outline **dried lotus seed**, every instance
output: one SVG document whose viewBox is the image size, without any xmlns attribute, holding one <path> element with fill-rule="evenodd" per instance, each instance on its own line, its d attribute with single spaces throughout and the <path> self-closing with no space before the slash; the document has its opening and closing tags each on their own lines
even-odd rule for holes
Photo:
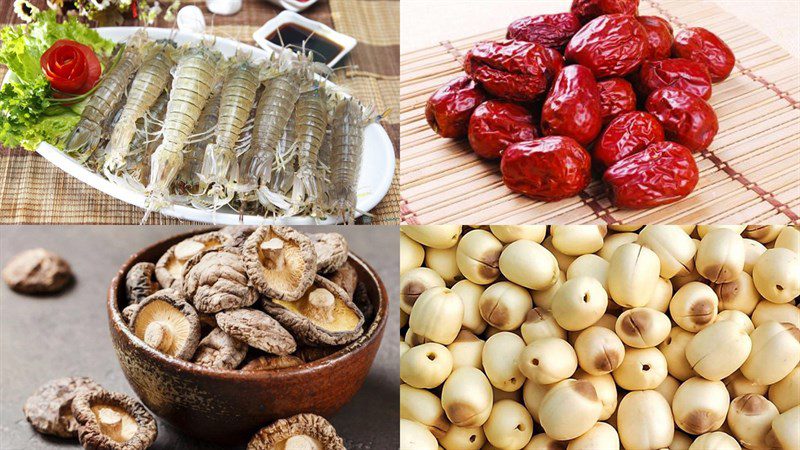
<svg viewBox="0 0 800 450">
<path fill-rule="evenodd" d="M 764 385 L 770 385 L 776 383 L 788 375 L 800 362 L 800 329 L 789 323 L 771 321 L 761 324 L 749 335 L 752 342 L 752 350 L 740 369 L 742 374 L 753 382 Z"/>
<path fill-rule="evenodd" d="M 527 312 L 532 308 L 532 300 L 527 290 L 513 283 L 504 281 L 495 283 L 484 290 L 479 299 L 478 304 L 480 314 L 484 321 L 490 325 L 505 331 L 517 329 L 524 322 Z"/>
<path fill-rule="evenodd" d="M 416 301 L 423 292 L 432 287 L 445 287 L 445 282 L 439 274 L 430 268 L 424 267 L 420 267 L 405 272 L 400 278 L 400 307 L 403 312 L 410 313 Z"/>
<path fill-rule="evenodd" d="M 550 337 L 534 341 L 523 349 L 519 357 L 519 369 L 525 377 L 540 384 L 552 384 L 572 376 L 578 365 L 577 358 L 574 350 L 566 340 Z"/>
<path fill-rule="evenodd" d="M 670 406 L 658 392 L 649 390 L 645 391 L 635 391 L 627 393 L 620 402 L 617 413 L 617 427 L 622 446 L 627 449 L 665 448 L 669 447 L 675 434 L 675 427 Z"/>
<path fill-rule="evenodd" d="M 599 320 L 605 312 L 608 304 L 608 297 L 601 283 L 597 279 L 586 276 L 581 276 L 566 281 L 552 299 L 552 313 L 559 325 L 566 330 L 574 331 L 587 328 Z"/>
<path fill-rule="evenodd" d="M 87 377 L 71 377 L 52 380 L 39 387 L 26 401 L 23 407 L 23 411 L 29 423 L 39 433 L 67 438 L 78 436 L 78 424 L 71 412 L 71 404 L 76 395 L 85 390 L 92 391 L 98 391 L 103 389 L 95 381 Z"/>
<path fill-rule="evenodd" d="M 446 434 L 438 440 L 443 448 L 449 448 L 465 450 L 480 450 L 486 442 L 485 434 L 482 427 L 476 427 L 468 428 L 451 425 Z"/>
<path fill-rule="evenodd" d="M 437 439 L 426 427 L 419 423 L 400 418 L 400 450 L 436 450 L 440 448 Z"/>
<path fill-rule="evenodd" d="M 74 278 L 69 264 L 58 255 L 42 248 L 37 248 L 24 251 L 14 256 L 2 270 L 2 277 L 5 283 L 14 291 L 25 294 L 52 294 L 62 291 Z"/>
<path fill-rule="evenodd" d="M 153 418 L 141 404 L 130 397 L 121 393 L 102 391 L 84 391 L 73 399 L 72 412 L 79 425 L 78 432 L 79 441 L 85 448 L 102 449 L 115 449 L 122 448 L 134 450 L 143 450 L 150 447 L 155 441 L 157 434 L 157 425 Z"/>
<path fill-rule="evenodd" d="M 260 356 L 250 361 L 241 367 L 241 371 L 261 371 L 281 369 L 300 365 L 304 364 L 304 360 L 295 356 L 289 355 L 281 355 L 277 356 Z"/>
<path fill-rule="evenodd" d="M 331 273 L 336 271 L 340 268 L 347 262 L 348 254 L 348 245 L 346 239 L 340 233 L 317 233 L 308 235 L 313 243 L 315 252 L 317 256 L 317 272 L 324 273 Z"/>
<path fill-rule="evenodd" d="M 422 226 L 404 226 L 402 230 L 405 235 L 417 242 L 427 247 L 442 249 L 449 248 L 456 245 L 461 235 L 462 225 L 424 225 Z"/>
<path fill-rule="evenodd" d="M 609 424 L 602 422 L 598 422 L 587 432 L 581 436 L 571 441 L 566 450 L 592 450 L 596 449 L 613 450 L 619 450 L 619 437 L 616 430 Z"/>
<path fill-rule="evenodd" d="M 411 269 L 421 266 L 424 260 L 425 250 L 423 246 L 409 237 L 404 233 L 400 232 L 400 273 L 401 275 Z"/>
<path fill-rule="evenodd" d="M 533 241 L 537 243 L 541 243 L 545 237 L 547 229 L 547 225 L 490 225 L 490 230 L 495 236 L 497 239 L 506 244 L 522 239 Z"/>
<path fill-rule="evenodd" d="M 766 437 L 771 428 L 772 421 L 780 415 L 777 407 L 763 396 L 758 394 L 746 394 L 731 400 L 726 423 L 737 440 L 749 448 L 761 448 L 765 446 Z"/>
<path fill-rule="evenodd" d="M 566 273 L 567 280 L 584 276 L 591 277 L 599 281 L 603 287 L 607 292 L 607 280 L 609 264 L 606 260 L 594 254 L 586 254 L 578 257 L 569 267 Z"/>
<path fill-rule="evenodd" d="M 484 230 L 474 230 L 467 233 L 457 244 L 456 261 L 460 273 L 467 279 L 477 284 L 484 285 L 489 284 L 496 280 L 500 274 L 498 263 L 504 245 L 489 232 Z"/>
<path fill-rule="evenodd" d="M 729 394 L 724 384 L 720 381 L 714 381 L 706 380 L 700 377 L 693 377 L 683 382 L 675 393 L 672 404 L 675 424 L 687 433 L 697 435 L 717 430 L 721 427 L 726 418 L 730 400 Z"/>
<path fill-rule="evenodd" d="M 269 353 L 280 355 L 292 354 L 296 349 L 296 342 L 290 333 L 277 321 L 262 311 L 244 308 L 220 312 L 216 316 L 218 326 L 225 332 L 235 338 L 246 343 L 251 346 Z"/>
<path fill-rule="evenodd" d="M 164 289 L 146 298 L 131 318 L 131 329 L 136 336 L 141 339 L 148 345 L 162 353 L 184 360 L 190 359 L 198 346 L 200 338 L 200 324 L 198 315 L 194 308 L 183 299 L 176 291 L 169 289 Z"/>
<path fill-rule="evenodd" d="M 201 340 L 193 358 L 193 362 L 208 367 L 229 370 L 236 369 L 246 357 L 248 348 L 247 344 L 232 337 L 219 328 L 215 328 L 205 337 Z"/>
<path fill-rule="evenodd" d="M 744 238 L 752 239 L 764 244 L 774 241 L 785 227 L 778 225 L 748 225 L 742 233 L 741 233 Z"/>
<path fill-rule="evenodd" d="M 800 229 L 795 227 L 787 226 L 782 229 L 774 243 L 774 248 L 786 248 L 800 255 Z"/>
<path fill-rule="evenodd" d="M 614 379 L 618 386 L 629 391 L 634 390 L 645 390 L 654 389 L 660 385 L 667 376 L 668 372 L 666 359 L 662 353 L 656 348 L 651 347 L 649 348 L 627 348 L 621 364 L 612 373 Z"/>
<path fill-rule="evenodd" d="M 450 424 L 443 408 L 444 404 L 437 396 L 428 390 L 415 388 L 405 384 L 401 384 L 399 393 L 400 401 L 400 418 L 414 421 L 426 426 L 437 438 L 443 436 L 448 429 Z"/>
<path fill-rule="evenodd" d="M 316 256 L 313 244 L 309 238 L 301 233 L 289 227 L 281 226 L 264 226 L 258 228 L 247 240 L 243 248 L 243 256 L 247 273 L 253 285 L 263 294 L 269 298 L 288 301 L 295 301 L 301 298 L 314 281 L 316 273 Z"/>
<path fill-rule="evenodd" d="M 658 256 L 651 250 L 640 245 L 631 243 L 620 246 L 614 253 L 610 261 L 608 276 L 609 297 L 616 303 L 624 307 L 640 307 L 648 303 L 660 276 L 660 262 Z"/>
<path fill-rule="evenodd" d="M 271 450 L 277 448 L 305 450 L 346 450 L 343 441 L 338 435 L 334 427 L 324 418 L 315 414 L 303 413 L 285 419 L 281 419 L 258 431 L 247 445 L 247 450 Z"/>
<path fill-rule="evenodd" d="M 509 281 L 532 290 L 545 290 L 557 282 L 559 275 L 559 268 L 558 263 L 554 255 L 541 245 L 532 241 L 519 240 L 507 245 L 503 250 L 499 259 L 499 268 L 502 273 Z"/>
<path fill-rule="evenodd" d="M 514 333 L 503 331 L 488 338 L 483 349 L 482 357 L 485 373 L 493 386 L 503 391 L 511 392 L 521 389 L 526 378 L 519 369 L 519 361 L 525 346 L 523 339 Z"/>
<path fill-rule="evenodd" d="M 773 402 L 780 412 L 782 413 L 796 406 L 800 405 L 800 367 L 795 367 L 789 375 L 773 385 L 769 386 L 768 395 L 769 400 Z"/>
<path fill-rule="evenodd" d="M 495 403 L 489 417 L 483 427 L 487 441 L 496 447 L 507 449 L 522 449 L 530 440 L 533 433 L 533 421 L 529 413 L 524 406 L 517 402 L 506 399 Z"/>
<path fill-rule="evenodd" d="M 615 234 L 607 235 L 604 240 L 603 247 L 596 253 L 609 263 L 614 253 L 620 246 L 631 243 L 636 243 L 638 239 L 639 235 L 631 232 L 624 232 Z"/>
<path fill-rule="evenodd" d="M 585 380 L 590 382 L 595 388 L 598 398 L 601 402 L 602 406 L 601 414 L 599 418 L 600 421 L 608 420 L 616 411 L 618 399 L 617 386 L 611 374 L 595 375 L 591 375 L 580 369 L 578 369 L 572 377 L 578 380 Z M 677 390 L 677 380 L 675 388 Z"/>
<path fill-rule="evenodd" d="M 684 351 L 695 334 L 687 331 L 675 325 L 671 330 L 669 335 L 658 347 L 666 359 L 669 374 L 679 380 L 683 381 L 695 375 L 694 371 L 687 359 Z"/>
<path fill-rule="evenodd" d="M 719 228 L 711 231 L 702 238 L 696 254 L 696 265 L 698 273 L 713 283 L 725 283 L 733 281 L 744 268 L 745 254 L 744 245 L 741 235 L 729 229 Z"/>
<path fill-rule="evenodd" d="M 487 324 L 480 314 L 479 301 L 481 296 L 485 290 L 485 287 L 472 282 L 468 280 L 462 280 L 453 285 L 451 289 L 462 301 L 464 311 L 462 322 L 462 327 L 474 333 L 479 334 L 485 331 Z"/>
<path fill-rule="evenodd" d="M 620 315 L 616 322 L 615 329 L 616 333 L 625 344 L 632 347 L 639 348 L 655 347 L 667 338 L 671 330 L 671 322 L 668 316 L 665 314 L 650 308 L 641 307 L 627 310 Z"/>
<path fill-rule="evenodd" d="M 141 262 L 134 265 L 127 274 L 125 283 L 128 301 L 130 305 L 139 303 L 160 289 L 159 284 L 155 277 L 155 264 L 147 262 Z"/>
<path fill-rule="evenodd" d="M 258 298 L 258 293 L 249 281 L 244 262 L 238 249 L 227 247 L 223 247 L 202 252 L 188 262 L 184 269 L 182 288 L 184 294 L 191 302 L 199 312 L 210 314 L 216 313 L 223 310 L 247 307 L 255 303 Z"/>
<path fill-rule="evenodd" d="M 714 322 L 718 312 L 718 299 L 716 293 L 707 285 L 700 282 L 690 282 L 680 288 L 674 295 L 669 307 L 670 315 L 673 321 L 682 328 L 690 332 L 697 332 Z"/>
<path fill-rule="evenodd" d="M 169 288 L 180 289 L 183 282 L 183 269 L 190 259 L 205 250 L 223 246 L 227 241 L 227 237 L 219 232 L 210 232 L 190 237 L 169 248 L 159 259 L 156 264 L 155 275 L 162 289 Z"/>
<path fill-rule="evenodd" d="M 485 373 L 473 367 L 461 367 L 454 370 L 445 382 L 442 388 L 441 399 L 441 405 L 449 421 L 458 426 L 465 427 L 476 427 L 484 425 L 490 415 L 493 404 L 493 394 L 492 387 Z M 401 396 L 401 410 L 405 403 Z"/>
<path fill-rule="evenodd" d="M 574 344 L 574 347 L 580 367 L 589 374 L 596 375 L 609 374 L 621 364 L 625 356 L 625 348 L 622 342 L 614 332 L 605 328 L 598 326 L 592 326 L 579 334 Z"/>
<path fill-rule="evenodd" d="M 552 238 L 552 243 L 554 247 L 562 253 L 569 256 L 576 256 L 593 253 L 600 250 L 603 245 L 603 240 L 606 234 L 606 226 L 566 225 L 552 225 L 550 230 Z"/>
<path fill-rule="evenodd" d="M 590 430 L 597 422 L 602 411 L 602 405 L 593 386 L 589 381 L 583 380 L 568 379 L 555 384 L 545 395 L 540 404 L 538 413 L 540 424 L 547 435 L 558 440 L 570 440 L 578 437 Z M 570 417 L 570 420 L 564 420 L 564 417 Z"/>
<path fill-rule="evenodd" d="M 455 246 L 448 249 L 441 249 L 427 248 L 425 254 L 425 265 L 429 268 L 437 272 L 443 279 L 447 285 L 451 285 L 465 278 L 458 267 L 457 258 L 457 247 Z"/>
<path fill-rule="evenodd" d="M 427 290 L 418 298 L 412 309 L 409 320 L 410 331 L 417 335 L 422 342 L 437 342 L 444 345 L 448 345 L 453 342 L 461 328 L 464 315 L 464 306 L 459 296 L 453 291 L 444 287 L 435 287 Z"/>
<path fill-rule="evenodd" d="M 317 275 L 314 284 L 302 297 L 295 301 L 288 301 L 264 299 L 263 304 L 264 310 L 294 334 L 297 339 L 308 345 L 342 345 L 353 341 L 363 334 L 364 317 L 359 309 L 347 297 L 345 291 L 326 278 Z"/>
<path fill-rule="evenodd" d="M 758 292 L 767 300 L 777 303 L 787 303 L 791 302 L 800 295 L 800 255 L 790 250 L 782 248 L 775 248 L 768 250 L 758 258 L 753 268 L 753 281 Z"/>
<path fill-rule="evenodd" d="M 426 343 L 412 348 L 404 354 L 400 361 L 400 376 L 401 380 L 412 387 L 430 389 L 434 388 L 442 384 L 450 374 L 453 368 L 453 358 L 448 349 L 442 345 L 437 343 Z"/>
<path fill-rule="evenodd" d="M 566 339 L 568 332 L 559 326 L 551 312 L 544 308 L 537 306 L 527 312 L 525 320 L 520 327 L 521 334 L 526 344 L 529 344 L 538 339 L 549 337 L 554 337 L 562 339 Z"/>
</svg>

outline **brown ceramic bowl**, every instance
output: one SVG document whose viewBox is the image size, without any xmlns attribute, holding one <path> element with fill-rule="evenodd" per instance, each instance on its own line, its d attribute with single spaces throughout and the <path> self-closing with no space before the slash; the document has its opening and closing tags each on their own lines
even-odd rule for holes
<svg viewBox="0 0 800 450">
<path fill-rule="evenodd" d="M 242 372 L 210 369 L 165 355 L 152 349 L 130 331 L 122 318 L 119 305 L 126 305 L 124 281 L 129 269 L 138 262 L 155 262 L 171 246 L 192 235 L 208 231 L 197 230 L 158 242 L 134 254 L 126 261 L 112 281 L 109 291 L 107 306 L 112 342 L 122 369 L 129 383 L 142 402 L 155 414 L 188 435 L 205 440 L 223 444 L 242 442 L 250 438 L 257 430 L 275 420 L 303 412 L 310 412 L 329 417 L 350 400 L 362 386 L 378 350 L 388 317 L 388 296 L 384 285 L 373 268 L 351 253 L 348 259 L 357 270 L 359 281 L 363 282 L 376 311 L 374 320 L 365 326 L 365 333 L 359 340 L 328 356 L 296 367 L 262 372 Z"/>
</svg>

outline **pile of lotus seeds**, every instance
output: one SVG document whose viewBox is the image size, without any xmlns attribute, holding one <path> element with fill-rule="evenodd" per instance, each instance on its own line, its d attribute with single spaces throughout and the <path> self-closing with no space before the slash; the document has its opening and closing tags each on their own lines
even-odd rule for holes
<svg viewBox="0 0 800 450">
<path fill-rule="evenodd" d="M 797 227 L 764 225 L 746 226 L 475 226 L 440 225 L 401 227 L 401 296 L 400 429 L 402 450 L 538 449 L 669 450 L 800 449 L 800 271 L 800 231 Z"/>
</svg>

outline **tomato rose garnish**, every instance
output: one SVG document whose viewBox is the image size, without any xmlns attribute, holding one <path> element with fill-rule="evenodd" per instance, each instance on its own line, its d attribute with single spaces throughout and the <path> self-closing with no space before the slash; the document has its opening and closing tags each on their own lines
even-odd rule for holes
<svg viewBox="0 0 800 450">
<path fill-rule="evenodd" d="M 85 93 L 94 87 L 100 78 L 101 68 L 98 58 L 90 47 L 71 40 L 62 39 L 57 41 L 40 57 L 40 65 L 53 89 L 64 93 L 80 95 Z"/>
</svg>

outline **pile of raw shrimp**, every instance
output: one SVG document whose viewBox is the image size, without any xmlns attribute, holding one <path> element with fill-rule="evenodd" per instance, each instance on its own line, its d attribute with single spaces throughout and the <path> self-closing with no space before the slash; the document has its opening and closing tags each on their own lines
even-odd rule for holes
<svg viewBox="0 0 800 450">
<path fill-rule="evenodd" d="M 206 41 L 177 47 L 171 40 L 151 41 L 142 31 L 131 37 L 88 100 L 76 129 L 65 140 L 64 151 L 89 168 L 115 182 L 125 184 L 146 194 L 146 215 L 170 205 L 181 204 L 214 211 L 227 204 L 241 214 L 281 217 L 303 215 L 321 219 L 332 216 L 350 224 L 356 216 L 358 174 L 361 162 L 364 127 L 380 118 L 358 101 L 325 83 L 331 70 L 301 50 L 286 49 L 278 55 L 258 62 L 240 54 L 227 59 Z"/>
</svg>

